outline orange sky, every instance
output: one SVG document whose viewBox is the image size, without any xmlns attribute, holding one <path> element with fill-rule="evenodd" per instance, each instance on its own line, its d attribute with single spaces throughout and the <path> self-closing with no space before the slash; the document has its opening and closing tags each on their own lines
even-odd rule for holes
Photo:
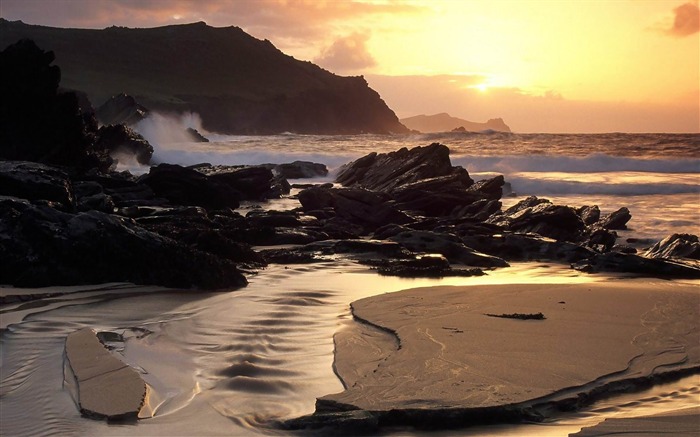
<svg viewBox="0 0 700 437">
<path fill-rule="evenodd" d="M 1 0 L 0 13 L 3 18 L 53 26 L 101 28 L 112 25 L 147 27 L 204 20 L 212 26 L 237 25 L 256 37 L 270 39 L 279 49 L 300 59 L 310 60 L 342 76 L 362 74 L 400 117 L 442 112 L 475 121 L 502 116 L 515 132 L 700 132 L 700 14 L 697 1 L 651 0 L 577 0 L 573 1 L 495 0 L 355 1 L 325 0 L 211 0 L 204 2 L 181 0 Z"/>
</svg>

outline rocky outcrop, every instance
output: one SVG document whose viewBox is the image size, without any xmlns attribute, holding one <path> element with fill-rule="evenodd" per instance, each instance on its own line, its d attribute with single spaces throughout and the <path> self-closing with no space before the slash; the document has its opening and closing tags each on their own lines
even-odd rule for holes
<svg viewBox="0 0 700 437">
<path fill-rule="evenodd" d="M 273 173 L 286 179 L 296 179 L 307 178 L 324 177 L 328 175 L 328 170 L 325 164 L 309 162 L 310 161 L 295 161 L 291 163 L 275 164 L 265 164 L 264 166 L 273 170 Z"/>
<path fill-rule="evenodd" d="M 117 161 L 123 156 L 133 156 L 136 161 L 142 165 L 148 165 L 154 152 L 153 147 L 139 134 L 130 128 L 123 124 L 102 126 L 98 131 L 97 136 L 97 140 L 94 146 L 95 150 L 102 150 L 108 153 Z"/>
<path fill-rule="evenodd" d="M 507 210 L 502 214 L 492 216 L 487 222 L 503 227 L 513 232 L 526 233 L 532 233 L 557 240 L 570 241 L 579 241 L 585 228 L 583 221 L 572 207 L 555 205 L 548 201 L 535 198 L 527 198 Z"/>
<path fill-rule="evenodd" d="M 441 113 L 432 115 L 420 115 L 401 119 L 400 121 L 408 128 L 417 131 L 425 133 L 438 132 L 479 132 L 486 131 L 511 132 L 510 128 L 506 125 L 502 118 L 498 118 L 490 119 L 484 123 L 473 122 L 455 117 L 453 117 L 446 113 Z"/>
<path fill-rule="evenodd" d="M 642 254 L 649 258 L 685 258 L 695 260 L 700 260 L 700 244 L 698 236 L 689 234 L 672 234 L 654 245 Z"/>
<path fill-rule="evenodd" d="M 148 109 L 138 103 L 132 96 L 121 93 L 111 97 L 96 109 L 96 116 L 98 121 L 103 125 L 114 125 L 118 124 L 133 125 L 144 119 L 148 113 Z"/>
<path fill-rule="evenodd" d="M 61 209 L 72 210 L 75 206 L 75 198 L 71 181 L 66 173 L 56 168 L 39 163 L 23 161 L 0 161 L 0 195 L 17 197 L 34 201 L 43 201 L 58 204 Z"/>
</svg>

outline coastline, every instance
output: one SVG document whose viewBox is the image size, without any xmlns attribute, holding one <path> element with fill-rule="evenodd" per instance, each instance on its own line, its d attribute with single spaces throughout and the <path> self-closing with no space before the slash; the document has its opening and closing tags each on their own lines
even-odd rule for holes
<svg viewBox="0 0 700 437">
<path fill-rule="evenodd" d="M 366 298 L 352 303 L 355 325 L 350 331 L 336 334 L 335 369 L 345 388 L 344 392 L 324 396 L 317 401 L 316 417 L 298 419 L 289 423 L 293 428 L 323 423 L 342 427 L 349 414 L 366 426 L 413 426 L 425 429 L 439 429 L 493 422 L 547 421 L 559 411 L 576 409 L 613 394 L 637 390 L 662 381 L 700 372 L 700 327 L 697 322 L 700 291 L 694 284 L 668 283 L 638 279 L 582 284 L 515 285 L 419 288 Z M 487 318 L 484 313 L 537 312 L 543 312 L 546 320 L 514 320 Z M 389 341 L 391 331 L 398 343 Z"/>
</svg>

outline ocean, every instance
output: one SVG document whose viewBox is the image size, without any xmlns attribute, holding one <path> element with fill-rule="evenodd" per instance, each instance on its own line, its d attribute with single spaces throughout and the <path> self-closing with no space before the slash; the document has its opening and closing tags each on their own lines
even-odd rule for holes
<svg viewBox="0 0 700 437">
<path fill-rule="evenodd" d="M 383 277 L 351 261 L 340 259 L 319 264 L 287 266 L 272 265 L 249 277 L 249 287 L 218 294 L 118 284 L 60 288 L 71 294 L 2 307 L 0 347 L 2 434 L 15 436 L 52 435 L 161 435 L 286 435 L 272 427 L 276 421 L 314 412 L 315 398 L 343 389 L 333 370 L 333 334 L 353 322 L 348 303 L 360 298 L 413 287 L 518 283 L 565 283 L 609 280 L 612 276 L 584 274 L 554 263 L 520 263 L 473 278 L 413 279 Z M 370 152 L 385 152 L 439 142 L 450 147 L 453 165 L 462 165 L 477 180 L 503 173 L 513 192 L 502 200 L 506 206 L 532 194 L 572 206 L 597 204 L 605 214 L 625 205 L 633 213 L 628 231 L 620 231 L 621 240 L 644 246 L 675 232 L 700 233 L 700 135 L 634 134 L 576 135 L 477 133 L 418 134 L 395 136 L 360 135 L 346 136 L 287 135 L 247 137 L 209 135 L 211 143 L 173 142 L 172 129 L 145 125 L 140 130 L 156 148 L 155 161 L 172 163 L 253 164 L 306 160 L 323 163 L 332 171 L 326 180 L 331 181 L 339 166 Z M 140 371 L 152 389 L 150 397 L 152 417 L 132 423 L 110 423 L 81 417 L 65 380 L 64 345 L 66 334 L 85 327 L 122 333 L 125 342 L 114 345 L 125 361 Z M 700 393 L 695 376 L 642 392 L 613 398 L 543 424 L 490 426 L 438 434 L 402 429 L 397 435 L 565 435 L 608 418 L 662 412 L 689 405 Z M 297 204 L 293 197 L 256 205 L 268 208 L 294 208 Z M 130 170 L 141 174 L 149 169 L 132 166 Z M 242 213 L 253 205 L 243 204 Z M 4 293 L 19 292 L 5 287 Z"/>
</svg>

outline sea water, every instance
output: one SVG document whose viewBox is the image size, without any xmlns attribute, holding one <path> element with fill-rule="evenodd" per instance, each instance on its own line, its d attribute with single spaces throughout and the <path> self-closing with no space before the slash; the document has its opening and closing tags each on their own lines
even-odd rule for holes
<svg viewBox="0 0 700 437">
<path fill-rule="evenodd" d="M 343 389 L 333 370 L 333 334 L 352 321 L 348 303 L 360 298 L 413 287 L 535 282 L 575 282 L 605 280 L 605 276 L 584 274 L 553 263 L 518 263 L 477 278 L 413 279 L 382 277 L 363 266 L 342 259 L 306 266 L 271 266 L 249 277 L 249 287 L 222 293 L 179 291 L 120 284 L 67 288 L 68 295 L 0 307 L 0 413 L 1 435 L 228 435 L 285 434 L 273 428 L 274 422 L 313 412 L 315 398 Z M 673 232 L 699 233 L 700 137 L 696 135 L 542 135 L 450 133 L 446 134 L 387 136 L 332 136 L 285 135 L 266 137 L 213 137 L 210 143 L 163 143 L 149 137 L 156 147 L 155 160 L 174 163 L 251 164 L 305 160 L 324 163 L 331 169 L 330 181 L 340 165 L 373 151 L 382 152 L 439 142 L 450 147 L 453 164 L 465 166 L 475 180 L 503 173 L 515 194 L 503 199 L 507 206 L 531 194 L 574 206 L 598 204 L 605 213 L 627 205 L 634 216 L 621 238 L 645 238 L 647 245 Z M 153 417 L 130 423 L 108 423 L 81 417 L 65 380 L 64 344 L 66 335 L 83 327 L 123 333 L 125 343 L 116 345 L 119 356 L 139 371 L 152 389 L 150 403 Z M 609 417 L 635 416 L 640 409 L 628 405 L 648 404 L 644 414 L 682 407 L 698 395 L 696 378 L 682 380 L 654 394 L 639 394 L 637 402 L 624 399 L 561 418 L 543 426 L 484 427 L 436 435 L 564 435 Z M 271 202 L 263 207 L 295 207 L 294 198 Z M 0 293 L 16 293 L 10 287 Z"/>
</svg>

